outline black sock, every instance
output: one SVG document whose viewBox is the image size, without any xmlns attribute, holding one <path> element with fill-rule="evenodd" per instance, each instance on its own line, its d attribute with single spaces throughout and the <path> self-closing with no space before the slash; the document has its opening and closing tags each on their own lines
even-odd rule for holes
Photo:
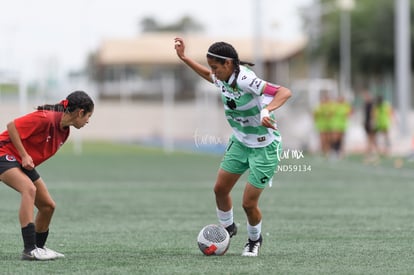
<svg viewBox="0 0 414 275">
<path fill-rule="evenodd" d="M 43 248 L 47 239 L 49 231 L 48 229 L 46 232 L 36 232 L 36 246 L 40 248 Z"/>
<path fill-rule="evenodd" d="M 21 230 L 24 244 L 24 250 L 26 251 L 30 251 L 36 248 L 36 238 L 35 227 L 34 223 L 29 223 L 25 228 L 24 226 Z"/>
</svg>

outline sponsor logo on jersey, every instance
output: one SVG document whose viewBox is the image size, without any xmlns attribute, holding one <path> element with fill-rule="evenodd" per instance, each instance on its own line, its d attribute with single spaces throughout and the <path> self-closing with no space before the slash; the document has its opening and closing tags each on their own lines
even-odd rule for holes
<svg viewBox="0 0 414 275">
<path fill-rule="evenodd" d="M 258 89 L 259 89 L 260 86 L 263 81 L 260 79 L 256 77 L 256 79 L 255 77 L 249 85 L 251 87 L 255 86 L 257 90 Z"/>
<path fill-rule="evenodd" d="M 231 89 L 226 87 L 225 85 L 221 85 L 221 91 L 224 96 L 233 99 L 239 99 L 242 95 L 241 90 L 234 89 L 234 90 Z"/>
</svg>

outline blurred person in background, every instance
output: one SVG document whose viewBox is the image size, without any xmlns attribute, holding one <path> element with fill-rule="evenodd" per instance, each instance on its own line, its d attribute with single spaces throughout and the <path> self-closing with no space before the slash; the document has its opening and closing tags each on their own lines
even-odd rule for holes
<svg viewBox="0 0 414 275">
<path fill-rule="evenodd" d="M 270 83 L 257 77 L 254 72 L 244 65 L 254 65 L 239 60 L 238 54 L 232 45 L 225 42 L 217 42 L 211 45 L 206 54 L 207 62 L 210 68 L 200 64 L 185 54 L 185 44 L 183 38 L 175 38 L 175 49 L 178 56 L 186 65 L 207 81 L 216 85 L 221 95 L 226 118 L 233 130 L 233 134 L 230 139 L 218 173 L 214 189 L 216 201 L 216 211 L 219 222 L 228 231 L 230 236 L 236 235 L 237 227 L 233 218 L 233 206 L 230 192 L 243 173 L 250 170 L 247 182 L 244 189 L 242 205 L 247 217 L 247 226 L 248 240 L 243 249 L 242 256 L 258 256 L 262 241 L 262 214 L 258 204 L 260 196 L 266 185 L 271 182 L 279 159 L 278 154 L 281 150 L 281 136 L 275 124 L 274 116 L 271 112 L 282 106 L 291 95 L 290 89 Z"/>
<path fill-rule="evenodd" d="M 336 102 L 333 102 L 332 105 L 331 132 L 332 130 L 331 139 L 331 147 L 334 154 L 334 158 L 342 158 L 344 155 L 344 138 L 348 123 L 349 116 L 351 115 L 352 109 L 351 105 L 345 100 L 344 96 L 339 96 Z"/>
<path fill-rule="evenodd" d="M 377 158 L 378 149 L 376 137 L 375 123 L 374 106 L 374 101 L 373 97 L 369 91 L 365 90 L 362 95 L 364 100 L 363 113 L 363 124 L 367 139 L 365 153 L 365 162 L 376 162 Z"/>
<path fill-rule="evenodd" d="M 332 115 L 333 113 L 332 104 L 329 95 L 327 91 L 322 91 L 321 93 L 320 102 L 318 106 L 314 109 L 313 114 L 314 123 L 317 130 L 319 134 L 320 146 L 321 153 L 325 157 L 329 157 L 331 146 L 332 137 L 331 126 Z"/>
<path fill-rule="evenodd" d="M 380 154 L 387 155 L 390 153 L 391 144 L 389 135 L 389 131 L 393 114 L 391 106 L 388 102 L 383 99 L 383 96 L 379 95 L 376 99 L 374 109 L 374 115 L 375 127 L 377 142 L 378 150 Z M 383 138 L 383 142 L 379 142 L 379 138 Z M 382 144 L 382 146 L 379 145 Z"/>
<path fill-rule="evenodd" d="M 22 254 L 22 260 L 50 260 L 64 257 L 64 255 L 46 247 L 45 245 L 49 232 L 49 227 L 55 208 L 55 203 L 50 194 L 45 183 L 38 173 L 35 168 L 54 155 L 67 139 L 70 133 L 70 126 L 80 129 L 88 123 L 94 109 L 94 104 L 91 98 L 83 91 L 76 91 L 68 95 L 66 99 L 57 104 L 38 106 L 36 111 L 15 119 L 7 124 L 7 130 L 0 134 L 0 180 L 21 194 L 21 202 L 19 212 L 19 218 L 24 246 Z M 39 210 L 34 218 L 34 207 Z"/>
</svg>

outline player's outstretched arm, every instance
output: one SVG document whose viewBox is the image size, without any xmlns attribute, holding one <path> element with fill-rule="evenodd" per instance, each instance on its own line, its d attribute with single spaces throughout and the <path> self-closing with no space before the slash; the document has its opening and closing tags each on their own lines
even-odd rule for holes
<svg viewBox="0 0 414 275">
<path fill-rule="evenodd" d="M 175 45 L 175 49 L 178 57 L 188 66 L 203 78 L 210 82 L 212 82 L 211 73 L 211 71 L 206 67 L 200 64 L 194 60 L 190 58 L 185 55 L 185 44 L 183 39 L 178 37 L 174 39 Z"/>
</svg>

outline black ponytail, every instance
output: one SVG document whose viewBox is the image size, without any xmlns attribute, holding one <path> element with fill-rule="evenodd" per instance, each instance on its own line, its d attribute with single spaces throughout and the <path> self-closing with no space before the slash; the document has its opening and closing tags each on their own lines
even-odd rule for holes
<svg viewBox="0 0 414 275">
<path fill-rule="evenodd" d="M 54 104 L 48 104 L 42 105 L 37 107 L 37 110 L 46 110 L 60 112 L 66 112 L 70 113 L 78 109 L 84 109 L 85 113 L 92 112 L 94 108 L 94 103 L 90 96 L 83 91 L 74 91 L 66 97 L 66 99 L 58 103 Z"/>
</svg>

